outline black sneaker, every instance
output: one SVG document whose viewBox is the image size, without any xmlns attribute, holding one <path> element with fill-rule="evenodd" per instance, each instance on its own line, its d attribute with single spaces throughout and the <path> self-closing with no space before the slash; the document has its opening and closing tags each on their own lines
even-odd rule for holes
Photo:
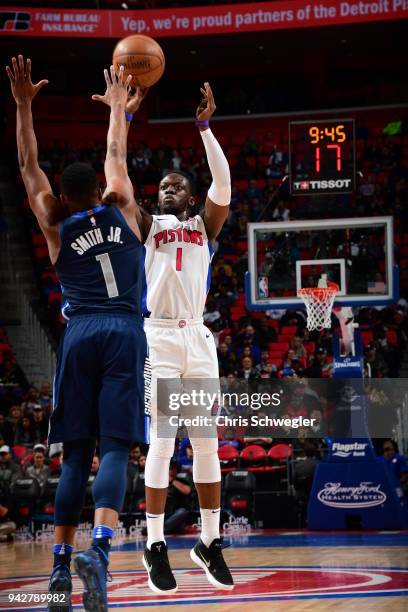
<svg viewBox="0 0 408 612">
<path fill-rule="evenodd" d="M 233 590 L 234 586 L 233 579 L 223 557 L 222 550 L 224 549 L 222 538 L 218 538 L 213 541 L 209 547 L 205 546 L 200 538 L 194 548 L 190 552 L 190 556 L 193 561 L 205 571 L 207 578 L 212 585 L 219 589 Z"/>
<path fill-rule="evenodd" d="M 177 590 L 177 584 L 173 575 L 170 565 L 167 552 L 168 551 L 167 546 L 164 541 L 153 543 L 150 550 L 146 547 L 142 560 L 144 566 L 148 574 L 148 584 L 151 590 L 157 593 L 164 594 L 174 594 Z"/>
<path fill-rule="evenodd" d="M 73 609 L 71 603 L 72 581 L 70 569 L 66 564 L 62 563 L 53 568 L 48 587 L 49 593 L 53 595 L 61 595 L 64 593 L 67 599 L 63 604 L 61 599 L 61 603 L 51 601 L 48 605 L 48 612 L 72 612 Z"/>
</svg>

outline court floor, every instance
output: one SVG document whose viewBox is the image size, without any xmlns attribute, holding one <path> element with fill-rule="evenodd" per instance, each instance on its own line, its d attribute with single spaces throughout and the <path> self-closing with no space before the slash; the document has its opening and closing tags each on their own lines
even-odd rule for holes
<svg viewBox="0 0 408 612">
<path fill-rule="evenodd" d="M 310 611 L 375 611 L 389 609 L 398 612 L 408 609 L 408 532 L 377 532 L 327 533 L 299 531 L 262 531 L 225 537 L 225 543 L 230 545 L 224 553 L 233 573 L 236 586 L 232 592 L 216 590 L 207 581 L 203 572 L 192 563 L 189 557 L 189 550 L 196 540 L 190 536 L 168 538 L 171 561 L 179 587 L 175 595 L 160 598 L 146 586 L 146 572 L 142 568 L 141 559 L 145 538 L 126 538 L 116 541 L 112 551 L 110 568 L 113 578 L 108 587 L 110 610 L 119 609 L 124 612 L 140 607 L 149 612 L 156 611 L 164 605 L 166 612 L 184 612 L 190 610 L 214 612 L 246 612 L 256 607 L 256 612 L 273 611 L 295 612 Z M 9 593 L 33 593 L 46 590 L 51 560 L 51 542 L 19 542 L 0 545 L 0 610 L 45 610 L 41 604 L 18 603 L 10 604 L 7 598 Z M 79 580 L 74 576 L 74 610 L 82 610 Z"/>
</svg>

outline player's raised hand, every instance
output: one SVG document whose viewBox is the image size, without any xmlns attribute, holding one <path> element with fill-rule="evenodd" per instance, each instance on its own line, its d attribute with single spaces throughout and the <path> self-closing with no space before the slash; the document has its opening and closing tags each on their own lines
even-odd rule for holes
<svg viewBox="0 0 408 612">
<path fill-rule="evenodd" d="M 212 90 L 209 83 L 205 81 L 204 88 L 200 88 L 203 97 L 197 109 L 196 114 L 196 119 L 200 121 L 204 121 L 209 120 L 214 113 L 216 109 L 215 103 Z"/>
<path fill-rule="evenodd" d="M 104 70 L 104 74 L 106 85 L 106 92 L 102 95 L 92 95 L 92 100 L 101 102 L 110 106 L 115 102 L 121 102 L 125 108 L 130 92 L 130 84 L 132 79 L 132 75 L 129 75 L 125 81 L 124 75 L 124 66 L 120 66 L 118 74 L 115 74 L 113 65 L 111 65 L 110 72 L 106 69 Z"/>
<path fill-rule="evenodd" d="M 10 81 L 12 94 L 17 104 L 22 104 L 26 102 L 31 102 L 44 85 L 48 84 L 48 80 L 44 79 L 35 84 L 32 83 L 31 76 L 31 59 L 28 57 L 25 63 L 22 55 L 18 55 L 18 58 L 13 57 L 11 62 L 13 67 L 6 66 L 6 71 Z"/>
</svg>

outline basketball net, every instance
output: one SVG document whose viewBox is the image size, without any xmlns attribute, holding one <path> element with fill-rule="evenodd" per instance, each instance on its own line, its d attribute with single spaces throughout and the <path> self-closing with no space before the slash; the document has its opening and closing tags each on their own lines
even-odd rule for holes
<svg viewBox="0 0 408 612">
<path fill-rule="evenodd" d="M 331 327 L 331 314 L 335 297 L 339 290 L 339 286 L 335 283 L 327 281 L 327 274 L 322 274 L 317 287 L 309 288 L 302 288 L 297 291 L 297 295 L 302 299 L 305 304 L 307 312 L 307 329 L 311 331 L 315 330 L 320 331 Z"/>
</svg>

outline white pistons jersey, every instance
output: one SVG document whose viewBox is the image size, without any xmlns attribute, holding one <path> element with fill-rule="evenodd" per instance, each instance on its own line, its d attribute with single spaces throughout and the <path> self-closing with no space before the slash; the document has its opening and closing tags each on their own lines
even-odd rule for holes
<svg viewBox="0 0 408 612">
<path fill-rule="evenodd" d="M 210 266 L 213 253 L 212 247 L 207 237 L 202 217 L 198 215 L 185 221 L 179 221 L 175 215 L 153 215 L 152 225 L 145 244 L 146 253 L 145 258 L 146 290 L 143 301 L 145 316 L 149 316 L 154 319 L 198 319 L 202 317 L 210 284 L 211 276 Z"/>
</svg>

